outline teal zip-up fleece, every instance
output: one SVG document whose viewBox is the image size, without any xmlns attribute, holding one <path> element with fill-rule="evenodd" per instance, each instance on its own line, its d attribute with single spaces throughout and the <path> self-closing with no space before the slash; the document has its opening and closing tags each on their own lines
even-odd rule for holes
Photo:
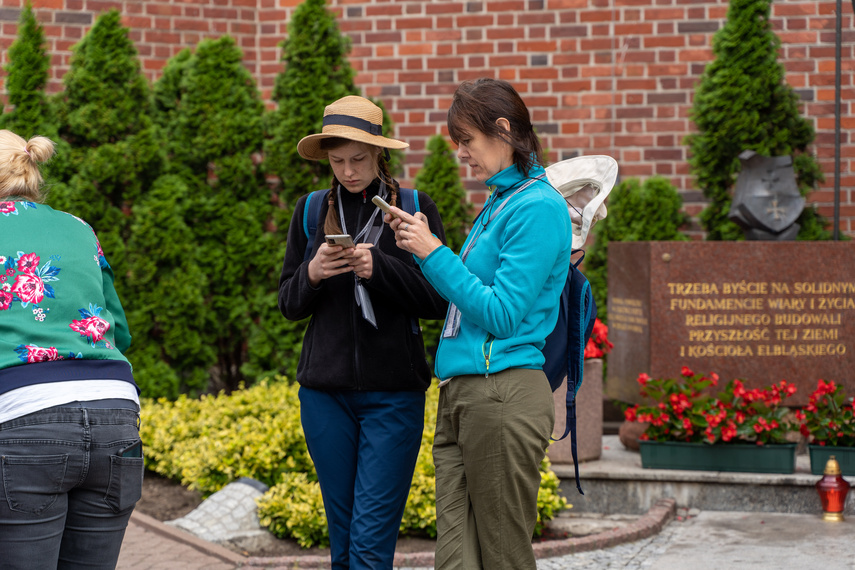
<svg viewBox="0 0 855 570">
<path fill-rule="evenodd" d="M 485 181 L 492 193 L 463 246 L 463 252 L 474 237 L 479 236 L 465 262 L 448 247 L 438 247 L 421 262 L 422 273 L 441 295 L 459 308 L 462 315 L 459 333 L 455 338 L 441 338 L 435 360 L 435 374 L 442 380 L 458 375 L 495 373 L 510 368 L 540 369 L 544 362 L 541 350 L 557 320 L 559 299 L 568 272 L 572 247 L 570 215 L 564 199 L 545 179 L 536 181 L 519 193 L 511 195 L 532 178 L 544 175 L 544 169 L 537 165 L 526 176 L 514 165 Z"/>
<path fill-rule="evenodd" d="M 133 383 L 131 367 L 123 351 L 129 347 L 131 340 L 124 311 L 114 288 L 112 271 L 105 258 L 92 228 L 80 219 L 42 204 L 18 200 L 0 201 L 0 393 L 31 384 L 64 380 L 93 379 L 119 379 Z"/>
</svg>

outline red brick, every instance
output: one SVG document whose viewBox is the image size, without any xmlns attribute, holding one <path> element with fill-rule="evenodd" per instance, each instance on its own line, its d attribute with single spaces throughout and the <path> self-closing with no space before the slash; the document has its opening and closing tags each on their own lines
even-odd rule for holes
<svg viewBox="0 0 855 570">
<path fill-rule="evenodd" d="M 387 16 L 399 16 L 403 14 L 401 4 L 395 3 L 396 4 L 366 6 L 365 11 L 365 16 L 368 18 L 377 18 Z"/>
<path fill-rule="evenodd" d="M 542 52 L 547 53 L 556 51 L 557 47 L 557 41 L 519 41 L 517 44 L 517 50 L 524 52 L 528 51 L 533 52 Z"/>
<path fill-rule="evenodd" d="M 399 30 L 404 29 L 428 29 L 432 27 L 433 23 L 433 19 L 428 17 L 420 18 L 412 18 L 400 17 L 394 19 L 394 28 Z"/>
<path fill-rule="evenodd" d="M 495 47 L 492 42 L 465 42 L 456 46 L 456 53 L 461 55 L 478 53 L 483 54 L 488 54 L 493 53 Z"/>
<path fill-rule="evenodd" d="M 525 67 L 528 63 L 528 58 L 523 55 L 498 55 L 489 58 L 489 65 L 492 67 L 504 67 L 508 66 Z"/>
<path fill-rule="evenodd" d="M 458 28 L 479 27 L 486 28 L 493 25 L 494 21 L 494 16 L 487 14 L 489 15 L 474 15 L 458 16 L 456 19 L 456 24 Z"/>
<path fill-rule="evenodd" d="M 202 17 L 210 19 L 210 18 L 229 19 L 237 19 L 238 11 L 234 9 L 218 8 L 213 7 L 209 8 L 205 7 L 202 11 Z"/>
</svg>

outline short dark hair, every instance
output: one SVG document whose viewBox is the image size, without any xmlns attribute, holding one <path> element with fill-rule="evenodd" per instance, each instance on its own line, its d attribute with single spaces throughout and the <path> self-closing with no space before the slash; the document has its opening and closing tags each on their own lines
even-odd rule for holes
<svg viewBox="0 0 855 570">
<path fill-rule="evenodd" d="M 503 80 L 488 78 L 480 78 L 461 83 L 455 92 L 448 113 L 447 123 L 451 139 L 456 144 L 467 135 L 468 129 L 476 129 L 489 137 L 504 140 L 513 148 L 513 163 L 527 176 L 532 167 L 542 163 L 542 150 L 540 142 L 534 131 L 527 107 L 520 96 L 510 83 Z M 500 118 L 507 119 L 511 127 L 510 135 L 495 123 Z"/>
</svg>

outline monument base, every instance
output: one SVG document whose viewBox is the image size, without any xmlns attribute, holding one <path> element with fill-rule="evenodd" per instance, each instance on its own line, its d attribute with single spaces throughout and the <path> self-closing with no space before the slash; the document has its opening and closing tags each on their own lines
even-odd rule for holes
<svg viewBox="0 0 855 570">
<path fill-rule="evenodd" d="M 589 359 L 585 361 L 583 381 L 576 398 L 577 432 L 577 458 L 580 463 L 600 458 L 602 451 L 603 419 L 603 359 Z M 555 417 L 554 437 L 559 437 L 563 434 L 566 423 L 566 397 L 567 387 L 566 382 L 553 393 Z M 570 435 L 564 439 L 550 444 L 547 453 L 549 460 L 554 464 L 573 464 Z"/>
</svg>

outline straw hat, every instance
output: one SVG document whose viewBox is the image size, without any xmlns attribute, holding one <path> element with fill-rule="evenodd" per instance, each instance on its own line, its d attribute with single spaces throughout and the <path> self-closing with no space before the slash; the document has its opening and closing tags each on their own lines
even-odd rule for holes
<svg viewBox="0 0 855 570">
<path fill-rule="evenodd" d="M 303 158 L 311 160 L 327 159 L 327 152 L 320 148 L 320 140 L 336 137 L 365 143 L 386 149 L 401 149 L 409 147 L 407 143 L 382 136 L 383 113 L 379 107 L 370 101 L 360 96 L 346 96 L 325 107 L 322 132 L 304 137 L 297 145 L 298 152 Z"/>
</svg>

